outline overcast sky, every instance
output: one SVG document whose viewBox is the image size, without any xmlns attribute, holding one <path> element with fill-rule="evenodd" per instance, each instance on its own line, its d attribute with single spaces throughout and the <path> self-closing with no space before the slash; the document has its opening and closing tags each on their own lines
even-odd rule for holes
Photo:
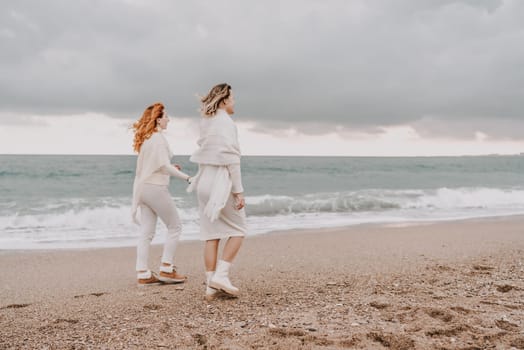
<svg viewBox="0 0 524 350">
<path fill-rule="evenodd" d="M 418 155 L 508 153 L 524 153 L 524 1 L 512 0 L 379 0 L 194 1 L 118 0 L 18 0 L 0 2 L 0 153 L 131 153 L 129 125 L 151 102 L 164 101 L 172 118 L 169 133 L 174 153 L 187 154 L 194 149 L 198 117 L 198 94 L 204 94 L 215 83 L 228 82 L 233 86 L 237 102 L 236 113 L 244 154 Z"/>
</svg>

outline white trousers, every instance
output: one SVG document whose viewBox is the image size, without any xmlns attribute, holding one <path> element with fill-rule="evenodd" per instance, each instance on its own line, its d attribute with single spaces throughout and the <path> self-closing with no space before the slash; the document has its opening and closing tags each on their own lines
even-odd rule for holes
<svg viewBox="0 0 524 350">
<path fill-rule="evenodd" d="M 137 246 L 137 252 L 136 271 L 145 271 L 149 269 L 148 265 L 150 246 L 155 233 L 158 216 L 167 227 L 167 233 L 161 262 L 166 263 L 173 264 L 176 249 L 182 229 L 177 209 L 172 199 L 167 186 L 148 184 L 144 184 L 142 188 L 141 195 L 139 199 L 141 228 Z"/>
</svg>

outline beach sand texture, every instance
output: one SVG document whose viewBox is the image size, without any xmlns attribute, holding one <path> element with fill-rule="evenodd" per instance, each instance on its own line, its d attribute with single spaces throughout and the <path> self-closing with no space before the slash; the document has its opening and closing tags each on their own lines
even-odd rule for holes
<svg viewBox="0 0 524 350">
<path fill-rule="evenodd" d="M 183 242 L 179 245 L 177 263 L 180 271 L 189 275 L 188 283 L 137 288 L 134 270 L 135 248 L 49 251 L 0 251 L 0 349 L 268 349 L 524 349 L 524 217 L 507 217 L 417 225 L 365 225 L 346 228 L 293 231 L 248 237 L 233 268 L 231 279 L 242 290 L 239 298 L 204 302 L 204 276 L 200 242 Z M 154 246 L 150 263 L 157 269 L 161 247 Z"/>
</svg>

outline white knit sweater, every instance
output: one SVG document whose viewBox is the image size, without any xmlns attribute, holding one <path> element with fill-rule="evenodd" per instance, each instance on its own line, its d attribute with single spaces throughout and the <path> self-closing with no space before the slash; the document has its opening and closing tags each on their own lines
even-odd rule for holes
<svg viewBox="0 0 524 350">
<path fill-rule="evenodd" d="M 150 183 L 162 185 L 169 185 L 169 176 L 175 176 L 186 180 L 189 176 L 175 168 L 170 162 L 172 157 L 172 153 L 165 137 L 161 132 L 155 132 L 149 139 L 145 140 L 141 147 L 137 160 L 136 173 L 133 187 L 132 218 L 135 223 L 139 223 L 137 216 L 139 200 L 144 183 Z"/>
<path fill-rule="evenodd" d="M 200 125 L 200 138 L 198 141 L 199 149 L 190 157 L 190 161 L 202 165 L 213 165 L 219 167 L 215 177 L 214 186 L 204 212 L 209 218 L 212 221 L 216 220 L 219 216 L 222 209 L 225 205 L 231 193 L 233 184 L 231 178 L 228 166 L 237 165 L 238 171 L 238 176 L 240 176 L 240 171 L 239 167 L 241 155 L 238 140 L 238 135 L 237 128 L 230 116 L 224 110 L 219 109 L 215 115 L 211 117 L 203 118 Z M 191 184 L 186 191 L 190 192 L 197 187 L 200 171 L 193 179 Z M 241 189 L 241 186 L 234 186 Z"/>
</svg>

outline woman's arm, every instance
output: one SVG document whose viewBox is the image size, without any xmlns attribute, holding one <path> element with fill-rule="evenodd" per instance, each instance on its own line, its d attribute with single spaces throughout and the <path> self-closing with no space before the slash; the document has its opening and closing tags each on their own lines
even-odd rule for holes
<svg viewBox="0 0 524 350">
<path fill-rule="evenodd" d="M 237 210 L 241 210 L 245 205 L 245 200 L 243 194 L 244 190 L 242 184 L 241 175 L 240 164 L 231 164 L 227 166 L 232 182 L 232 191 L 234 198 L 235 202 L 235 206 Z"/>
<path fill-rule="evenodd" d="M 236 194 L 245 192 L 242 185 L 241 172 L 240 164 L 231 164 L 226 166 L 229 172 L 232 182 L 232 193 Z"/>
<path fill-rule="evenodd" d="M 166 173 L 170 175 L 171 176 L 177 177 L 184 180 L 189 181 L 187 180 L 191 177 L 190 176 L 177 169 L 175 166 L 171 165 L 165 165 L 161 167 L 161 171 Z"/>
</svg>

